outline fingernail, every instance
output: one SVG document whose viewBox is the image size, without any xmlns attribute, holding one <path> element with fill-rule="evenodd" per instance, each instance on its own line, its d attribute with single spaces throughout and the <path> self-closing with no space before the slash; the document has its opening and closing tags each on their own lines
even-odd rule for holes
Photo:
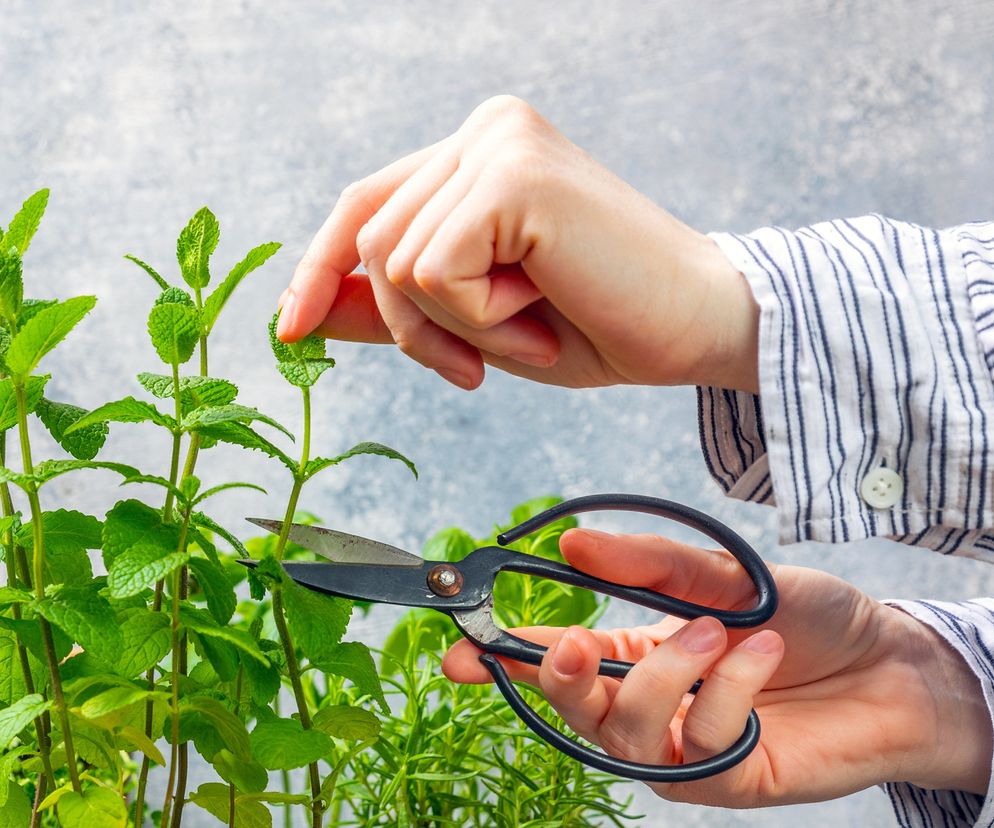
<svg viewBox="0 0 994 828">
<path fill-rule="evenodd" d="M 281 338 L 292 325 L 296 306 L 296 296 L 292 291 L 288 291 L 283 302 L 279 315 L 279 319 L 277 325 L 277 336 Z"/>
<path fill-rule="evenodd" d="M 781 646 L 779 636 L 771 630 L 764 630 L 748 638 L 743 644 L 744 648 L 757 653 L 766 654 L 770 654 L 778 652 Z"/>
<path fill-rule="evenodd" d="M 508 358 L 530 365 L 537 367 L 544 368 L 550 367 L 556 360 L 556 356 L 533 354 L 509 354 Z"/>
<path fill-rule="evenodd" d="M 687 651 L 701 653 L 710 651 L 717 647 L 722 638 L 722 629 L 719 624 L 705 621 L 694 621 L 683 627 L 676 635 L 677 642 Z"/>
<path fill-rule="evenodd" d="M 570 631 L 567 631 L 560 640 L 553 655 L 552 665 L 555 670 L 564 677 L 572 676 L 581 670 L 584 660 L 583 654 L 577 646 Z"/>
<path fill-rule="evenodd" d="M 472 382 L 468 375 L 458 371 L 450 369 L 435 369 L 440 376 L 447 381 L 464 389 L 468 389 L 472 386 Z"/>
</svg>

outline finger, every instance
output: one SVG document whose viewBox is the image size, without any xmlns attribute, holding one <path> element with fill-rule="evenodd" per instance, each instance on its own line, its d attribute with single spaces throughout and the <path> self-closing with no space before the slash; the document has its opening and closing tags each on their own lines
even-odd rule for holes
<svg viewBox="0 0 994 828">
<path fill-rule="evenodd" d="M 456 318 L 472 328 L 485 329 L 509 318 L 540 297 L 541 293 L 520 266 L 491 275 L 494 265 L 517 265 L 526 257 L 532 242 L 516 219 L 516 212 L 502 209 L 487 186 L 478 183 L 451 213 L 446 215 L 414 261 L 409 263 L 414 280 L 430 296 Z"/>
<path fill-rule="evenodd" d="M 382 344 L 393 342 L 393 338 L 378 309 L 370 282 L 366 274 L 354 273 L 342 278 L 333 304 L 325 318 L 314 332 L 321 336 L 338 340 Z"/>
<path fill-rule="evenodd" d="M 726 642 L 725 630 L 715 618 L 703 617 L 690 622 L 675 635 L 662 643 L 633 667 L 621 684 L 610 708 L 600 723 L 596 740 L 608 753 L 630 761 L 656 763 L 673 761 L 674 745 L 671 729 L 671 721 L 679 709 L 685 695 L 694 683 L 721 654 Z"/>
<path fill-rule="evenodd" d="M 483 651 L 466 639 L 461 639 L 453 644 L 443 657 L 442 666 L 443 673 L 451 680 L 462 683 L 487 683 L 493 680 L 487 668 L 478 660 Z M 514 635 L 547 647 L 555 643 L 565 632 L 564 628 L 543 626 L 522 628 L 511 630 Z M 512 680 L 538 684 L 538 667 L 509 659 L 501 658 L 501 661 Z"/>
<path fill-rule="evenodd" d="M 602 656 L 601 647 L 594 635 L 584 627 L 574 626 L 567 629 L 557 642 L 552 645 L 543 660 L 539 672 L 539 684 L 547 700 L 577 734 L 586 739 L 596 741 L 600 723 L 608 713 L 619 686 L 617 681 L 602 679 L 598 674 L 600 660 Z"/>
<path fill-rule="evenodd" d="M 310 244 L 281 300 L 282 307 L 277 334 L 286 341 L 294 341 L 310 333 L 326 315 L 333 304 L 342 277 L 354 270 L 360 261 L 356 244 L 356 237 L 360 229 L 400 185 L 437 153 L 443 141 L 400 159 L 365 179 L 346 188 L 328 217 Z"/>
<path fill-rule="evenodd" d="M 681 730 L 681 742 L 684 762 L 695 762 L 714 755 L 730 747 L 741 736 L 755 698 L 770 680 L 785 654 L 783 639 L 773 630 L 764 630 L 750 637 L 731 650 L 714 665 L 687 711 Z"/>
<path fill-rule="evenodd" d="M 755 589 L 747 574 L 732 555 L 722 550 L 707 550 L 654 535 L 617 535 L 586 529 L 573 529 L 565 532 L 560 541 L 562 554 L 571 565 L 592 575 L 624 585 L 646 587 L 684 600 L 727 609 L 737 609 L 752 605 L 755 599 Z"/>
</svg>

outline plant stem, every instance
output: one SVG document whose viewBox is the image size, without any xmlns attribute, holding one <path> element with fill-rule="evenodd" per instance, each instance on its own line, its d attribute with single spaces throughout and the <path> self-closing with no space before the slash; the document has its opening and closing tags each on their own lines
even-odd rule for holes
<svg viewBox="0 0 994 828">
<path fill-rule="evenodd" d="M 34 724 L 45 775 L 45 779 L 51 788 L 56 788 L 50 756 L 50 719 L 47 713 L 34 719 Z M 35 693 L 34 683 L 27 652 L 19 636 L 15 634 L 15 643 L 26 692 L 29 695 Z M 8 529 L 4 534 L 3 542 L 8 583 L 14 585 L 16 580 L 15 543 L 12 529 Z M 11 517 L 14 513 L 13 503 L 8 484 L 3 482 L 0 486 L 0 505 L 3 517 Z M 6 431 L 0 437 L 0 464 L 6 465 Z M 20 605 L 14 603 L 11 607 L 13 618 L 18 621 L 22 619 Z M 31 580 L 26 580 L 24 585 L 31 590 Z M 29 575 L 25 564 L 22 575 Z"/>
<path fill-rule="evenodd" d="M 147 781 L 151 760 L 147 755 L 143 755 L 136 793 L 136 802 L 134 828 L 140 828 L 143 822 L 143 814 Z M 150 699 L 146 702 L 145 723 L 145 736 L 151 740 L 154 711 L 154 704 Z M 152 612 L 159 612 L 161 608 L 163 589 L 163 581 L 157 581 L 155 588 L 152 608 Z M 146 672 L 146 680 L 148 684 L 149 690 L 154 690 L 155 679 L 154 666 Z"/>
<path fill-rule="evenodd" d="M 172 662 L 171 669 L 171 751 L 169 772 L 162 811 L 160 826 L 164 828 L 170 824 L 171 811 L 179 752 L 179 677 L 181 673 L 181 662 L 179 655 L 181 631 L 179 614 L 180 610 L 182 586 L 182 566 L 174 572 L 171 617 Z M 177 547 L 179 551 L 185 549 L 186 539 L 189 526 L 190 514 L 188 509 L 184 514 L 184 518 Z M 180 802 L 177 798 L 177 809 Z"/>
<path fill-rule="evenodd" d="M 55 705 L 60 720 L 65 747 L 68 770 L 74 791 L 81 794 L 81 788 L 68 712 L 63 694 L 59 666 L 50 625 L 44 617 L 39 615 L 38 619 L 50 677 Z M 37 600 L 45 598 L 43 573 L 44 561 L 44 540 L 43 517 L 35 480 L 29 480 L 24 487 L 28 498 L 32 518 L 34 587 Z M 25 474 L 30 476 L 34 472 L 28 430 L 26 393 L 23 383 L 14 382 L 22 462 Z"/>
</svg>

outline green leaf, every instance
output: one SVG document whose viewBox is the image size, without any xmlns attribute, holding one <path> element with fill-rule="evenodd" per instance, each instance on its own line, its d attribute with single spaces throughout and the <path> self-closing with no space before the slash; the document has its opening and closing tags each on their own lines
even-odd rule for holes
<svg viewBox="0 0 994 828">
<path fill-rule="evenodd" d="M 346 452 L 333 458 L 315 458 L 309 461 L 303 470 L 304 478 L 309 479 L 322 470 L 340 463 L 349 458 L 359 455 L 378 455 L 401 461 L 409 468 L 414 476 L 418 478 L 418 472 L 412 461 L 390 447 L 374 442 L 363 442 L 354 446 Z"/>
<path fill-rule="evenodd" d="M 187 415 L 181 424 L 184 430 L 196 430 L 201 427 L 231 422 L 246 423 L 253 421 L 263 422 L 277 429 L 293 440 L 291 432 L 278 422 L 254 408 L 233 403 L 225 405 L 199 408 Z"/>
<path fill-rule="evenodd" d="M 457 527 L 452 527 L 440 531 L 427 541 L 422 550 L 422 557 L 427 560 L 451 561 L 455 562 L 461 560 L 478 547 L 477 541 L 467 532 Z"/>
<path fill-rule="evenodd" d="M 62 828 L 125 828 L 128 817 L 127 809 L 122 798 L 113 791 L 103 787 L 96 786 L 85 790 L 80 794 L 73 792 L 68 793 L 59 800 L 58 811 Z"/>
<path fill-rule="evenodd" d="M 181 713 L 188 711 L 196 712 L 208 720 L 219 736 L 227 749 L 238 758 L 247 760 L 251 758 L 250 738 L 244 723 L 218 701 L 204 696 L 187 696 L 181 700 L 180 709 Z"/>
<path fill-rule="evenodd" d="M 194 475 L 188 474 L 181 479 L 179 489 L 183 500 L 190 502 L 196 495 L 200 486 L 200 479 Z"/>
<path fill-rule="evenodd" d="M 16 396 L 12 380 L 9 378 L 0 379 L 0 431 L 4 431 L 17 425 L 18 420 Z M 49 374 L 28 377 L 25 384 L 25 401 L 28 414 L 35 411 L 42 399 L 44 387 L 50 378 Z"/>
<path fill-rule="evenodd" d="M 188 552 L 172 552 L 165 554 L 157 544 L 146 545 L 136 544 L 118 557 L 108 571 L 107 584 L 111 596 L 121 598 L 137 595 L 187 562 L 190 556 Z"/>
<path fill-rule="evenodd" d="M 138 484 L 149 484 L 156 485 L 172 493 L 175 498 L 182 504 L 186 504 L 186 498 L 184 494 L 180 489 L 165 478 L 157 475 L 151 475 L 140 474 L 126 478 L 121 485 Z"/>
<path fill-rule="evenodd" d="M 22 828 L 30 824 L 32 815 L 32 805 L 23 788 L 18 785 L 11 785 L 6 802 L 0 808 L 0 828 Z M 260 803 L 259 807 L 264 808 Z"/>
<path fill-rule="evenodd" d="M 0 711 L 0 750 L 5 751 L 17 735 L 38 716 L 51 707 L 52 702 L 43 698 L 40 694 L 35 693 L 21 698 L 8 707 Z"/>
<path fill-rule="evenodd" d="M 313 726 L 332 737 L 345 740 L 361 741 L 374 738 L 380 734 L 381 724 L 376 715 L 366 709 L 349 705 L 331 705 L 319 709 L 313 718 Z"/>
<path fill-rule="evenodd" d="M 21 751 L 16 749 L 0 756 L 0 828 L 8 824 L 3 817 L 4 809 L 10 798 L 11 793 L 10 789 L 14 774 L 20 760 Z M 15 796 L 22 789 L 15 784 Z"/>
<path fill-rule="evenodd" d="M 43 309 L 27 322 L 14 337 L 7 353 L 6 361 L 12 375 L 23 378 L 32 373 L 42 358 L 59 344 L 95 305 L 96 298 L 91 295 L 72 298 Z"/>
<path fill-rule="evenodd" d="M 218 441 L 241 446 L 248 449 L 258 450 L 281 461 L 291 472 L 297 472 L 297 463 L 287 454 L 246 425 L 239 422 L 224 422 L 197 427 L 195 431 Z"/>
<path fill-rule="evenodd" d="M 146 545 L 155 544 L 166 554 L 177 549 L 179 542 L 179 534 L 178 527 L 164 522 L 159 511 L 138 500 L 126 500 L 117 503 L 106 515 L 102 531 L 102 544 L 104 565 L 109 569 L 120 555 L 133 546 L 140 543 Z"/>
<path fill-rule="evenodd" d="M 80 707 L 79 712 L 86 719 L 98 719 L 154 697 L 164 700 L 168 698 L 164 693 L 156 694 L 146 688 L 131 686 L 119 686 L 105 690 L 87 699 Z"/>
<path fill-rule="evenodd" d="M 238 392 L 237 386 L 227 380 L 193 375 L 180 377 L 180 388 L 181 410 L 187 413 L 202 406 L 213 406 L 226 405 L 234 400 Z M 169 376 L 147 373 L 138 374 L 138 381 L 153 395 L 160 398 L 172 398 L 174 394 L 173 378 Z"/>
<path fill-rule="evenodd" d="M 251 556 L 248 551 L 238 538 L 207 515 L 200 512 L 193 512 L 191 515 L 191 521 L 194 525 L 218 535 L 231 545 L 234 550 L 241 556 L 246 558 Z"/>
<path fill-rule="evenodd" d="M 43 424 L 60 446 L 77 459 L 90 460 L 94 458 L 102 447 L 107 437 L 109 429 L 106 423 L 96 423 L 80 428 L 73 428 L 87 413 L 85 409 L 67 403 L 57 402 L 42 398 L 37 405 L 36 413 Z"/>
<path fill-rule="evenodd" d="M 170 287 L 169 283 L 156 271 L 150 265 L 143 261 L 132 255 L 128 254 L 124 258 L 139 266 L 143 270 L 152 278 L 161 289 L 165 290 Z"/>
<path fill-rule="evenodd" d="M 129 396 L 118 400 L 109 402 L 93 410 L 76 420 L 63 433 L 71 434 L 96 424 L 111 422 L 133 423 L 150 421 L 155 424 L 172 430 L 176 428 L 176 421 L 171 417 L 159 411 L 155 406 L 150 403 Z"/>
<path fill-rule="evenodd" d="M 0 626 L 16 635 L 20 642 L 40 664 L 46 664 L 46 649 L 42 638 L 40 626 L 36 620 L 30 620 L 26 619 L 18 620 L 0 615 Z M 59 627 L 53 627 L 52 631 L 57 657 L 60 661 L 66 657 L 72 649 L 73 639 L 65 634 Z M 19 674 L 20 670 L 18 665 L 15 669 Z"/>
<path fill-rule="evenodd" d="M 143 673 L 161 661 L 170 652 L 171 642 L 171 632 L 168 614 L 149 610 L 143 607 L 120 610 L 118 617 L 123 643 L 120 653 L 110 664 L 111 668 L 123 678 L 133 678 Z"/>
<path fill-rule="evenodd" d="M 187 362 L 192 355 L 201 336 L 200 312 L 194 307 L 178 303 L 164 303 L 153 306 L 148 318 L 148 332 L 154 347 L 161 360 L 167 364 L 181 364 Z"/>
<path fill-rule="evenodd" d="M 132 725 L 125 725 L 117 731 L 118 740 L 123 739 L 146 755 L 154 762 L 163 766 L 167 764 L 164 756 L 152 740 L 143 731 Z"/>
<path fill-rule="evenodd" d="M 44 214 L 49 197 L 49 190 L 45 188 L 36 192 L 25 201 L 21 208 L 11 221 L 7 231 L 3 234 L 0 249 L 7 251 L 14 247 L 21 256 L 26 252 Z"/>
<path fill-rule="evenodd" d="M 334 647 L 330 654 L 319 659 L 312 659 L 312 663 L 322 671 L 348 679 L 353 682 L 360 691 L 376 700 L 384 712 L 389 712 L 378 674 L 368 648 L 364 644 L 357 642 L 345 642 Z"/>
<path fill-rule="evenodd" d="M 249 792 L 263 792 L 268 784 L 268 774 L 263 766 L 252 759 L 237 756 L 227 749 L 222 749 L 215 754 L 211 762 L 221 778 L 233 785 L 240 791 Z"/>
<path fill-rule="evenodd" d="M 43 299 L 23 298 L 18 317 L 17 330 L 21 328 L 42 310 L 58 304 L 58 300 L 52 299 Z"/>
<path fill-rule="evenodd" d="M 201 289 L 207 286 L 210 280 L 209 265 L 209 258 L 216 248 L 219 240 L 219 224 L 215 216 L 206 206 L 196 212 L 181 232 L 177 241 L 177 257 L 183 278 L 191 288 Z"/>
<path fill-rule="evenodd" d="M 188 563 L 190 571 L 203 592 L 210 613 L 218 623 L 223 625 L 229 622 L 236 608 L 236 598 L 233 586 L 222 568 L 208 560 L 201 558 L 191 558 Z"/>
<path fill-rule="evenodd" d="M 105 469 L 114 471 L 126 478 L 132 478 L 140 475 L 138 470 L 130 466 L 116 462 L 85 460 L 46 460 L 36 465 L 34 474 L 29 477 L 40 484 L 44 483 L 56 477 L 73 471 L 85 469 Z"/>
<path fill-rule="evenodd" d="M 352 610 L 352 603 L 346 599 L 326 595 L 312 591 L 295 583 L 281 569 L 283 598 L 288 622 L 294 641 L 310 661 L 319 665 L 332 660 L 338 644 L 345 632 Z"/>
<path fill-rule="evenodd" d="M 17 604 L 29 603 L 35 599 L 31 592 L 10 586 L 5 585 L 0 588 L 0 607 L 6 607 Z"/>
<path fill-rule="evenodd" d="M 58 587 L 53 594 L 37 602 L 36 606 L 39 613 L 88 651 L 104 662 L 111 662 L 119 655 L 123 641 L 115 614 L 106 599 L 94 590 L 94 583 L 84 586 L 69 585 Z"/>
<path fill-rule="evenodd" d="M 229 789 L 227 785 L 219 783 L 203 783 L 190 796 L 190 801 L 214 816 L 225 825 L 229 825 Z M 235 828 L 272 828 L 272 815 L 263 803 L 251 801 L 242 802 L 236 798 Z"/>
<path fill-rule="evenodd" d="M 242 629 L 218 625 L 211 616 L 200 610 L 185 606 L 180 608 L 180 619 L 184 626 L 189 630 L 199 635 L 222 640 L 234 645 L 244 653 L 255 659 L 264 665 L 268 665 L 268 660 L 262 652 L 254 638 Z"/>
<path fill-rule="evenodd" d="M 245 482 L 233 481 L 233 482 L 222 484 L 209 488 L 198 496 L 193 502 L 194 505 L 198 504 L 218 493 L 232 489 L 251 489 L 265 494 L 269 493 L 263 488 L 255 484 Z"/>
<path fill-rule="evenodd" d="M 166 304 L 178 304 L 195 309 L 195 302 L 188 292 L 178 287 L 171 286 L 161 292 L 154 302 L 155 306 Z"/>
<path fill-rule="evenodd" d="M 21 256 L 15 251 L 0 247 L 0 316 L 12 327 L 17 318 L 23 299 L 23 281 Z"/>
<path fill-rule="evenodd" d="M 281 687 L 281 676 L 275 665 L 271 664 L 265 667 L 253 659 L 246 659 L 242 662 L 245 678 L 248 683 L 249 693 L 254 703 L 262 706 L 267 705 L 275 698 Z"/>
<path fill-rule="evenodd" d="M 96 518 L 78 511 L 60 509 L 43 513 L 42 520 L 45 542 L 44 572 L 47 583 L 84 583 L 93 577 L 87 550 L 100 548 L 101 538 L 101 523 Z M 34 548 L 33 526 L 30 522 L 21 526 L 16 535 L 16 542 L 24 547 L 33 560 Z"/>
<path fill-rule="evenodd" d="M 299 387 L 307 387 L 313 385 L 325 371 L 334 366 L 334 359 L 325 356 L 326 340 L 314 335 L 309 335 L 294 343 L 282 343 L 277 336 L 276 332 L 279 314 L 272 316 L 269 326 L 270 344 L 277 361 L 278 371 L 292 384 Z"/>
<path fill-rule="evenodd" d="M 268 242 L 252 249 L 242 261 L 237 264 L 223 281 L 205 300 L 203 310 L 203 323 L 209 335 L 223 307 L 239 284 L 247 275 L 262 265 L 274 254 L 280 249 L 281 245 L 275 242 Z"/>
<path fill-rule="evenodd" d="M 252 753 L 256 760 L 268 770 L 288 770 L 305 766 L 326 756 L 334 750 L 333 742 L 326 734 L 317 730 L 305 730 L 298 720 L 292 719 L 279 719 L 258 724 L 250 736 Z"/>
</svg>

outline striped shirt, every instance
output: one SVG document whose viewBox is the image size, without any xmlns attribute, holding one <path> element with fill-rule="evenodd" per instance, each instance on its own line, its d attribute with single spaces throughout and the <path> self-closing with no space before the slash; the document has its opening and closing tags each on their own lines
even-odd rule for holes
<svg viewBox="0 0 994 828">
<path fill-rule="evenodd" d="M 808 540 L 836 543 L 879 537 L 994 562 L 994 223 L 976 223 L 938 231 L 873 215 L 822 223 L 793 232 L 771 226 L 746 235 L 712 234 L 713 239 L 748 281 L 760 309 L 759 395 L 708 387 L 698 389 L 700 436 L 708 471 L 729 496 L 776 506 L 780 543 Z M 892 602 L 936 630 L 961 654 L 979 679 L 990 711 L 994 714 L 994 598 L 956 604 L 922 601 Z M 925 790 L 902 782 L 885 786 L 901 826 L 994 826 L 994 773 L 987 797 L 960 792 Z"/>
</svg>

